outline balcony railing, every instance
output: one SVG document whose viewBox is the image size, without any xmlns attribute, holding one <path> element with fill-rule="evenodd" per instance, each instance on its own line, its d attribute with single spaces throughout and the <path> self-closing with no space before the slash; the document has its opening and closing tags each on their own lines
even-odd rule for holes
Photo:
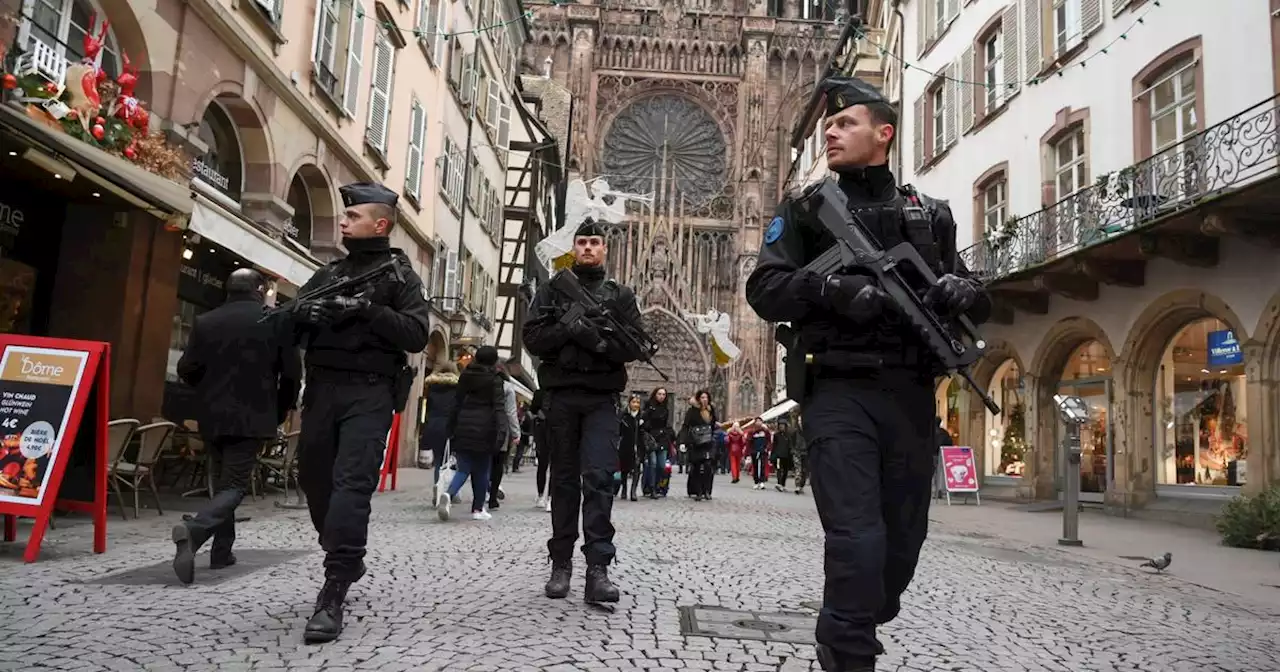
<svg viewBox="0 0 1280 672">
<path fill-rule="evenodd" d="M 1095 183 L 1038 212 L 1009 221 L 960 254 L 970 270 L 989 281 L 1030 269 L 1142 228 L 1169 215 L 1195 207 L 1209 199 L 1277 174 L 1280 158 L 1280 96 L 1269 98 L 1132 166 L 1101 176 Z"/>
</svg>

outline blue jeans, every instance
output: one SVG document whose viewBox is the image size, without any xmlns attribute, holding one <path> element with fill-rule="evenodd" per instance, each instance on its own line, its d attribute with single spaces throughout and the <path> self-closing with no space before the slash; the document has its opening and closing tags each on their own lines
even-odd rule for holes
<svg viewBox="0 0 1280 672">
<path fill-rule="evenodd" d="M 665 470 L 666 462 L 666 450 L 649 452 L 646 456 L 643 463 L 643 476 L 642 487 L 645 492 L 656 494 L 657 486 Z"/>
<path fill-rule="evenodd" d="M 448 495 L 452 498 L 458 494 L 469 475 L 471 479 L 473 499 L 471 509 L 473 513 L 483 510 L 488 498 L 490 474 L 493 460 L 492 454 L 469 451 L 458 451 L 456 455 L 457 467 L 454 477 L 448 488 Z"/>
</svg>

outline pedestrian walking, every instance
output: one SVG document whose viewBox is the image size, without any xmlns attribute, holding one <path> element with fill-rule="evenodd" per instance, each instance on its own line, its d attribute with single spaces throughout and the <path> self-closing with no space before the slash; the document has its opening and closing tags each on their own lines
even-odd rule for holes
<svg viewBox="0 0 1280 672">
<path fill-rule="evenodd" d="M 740 481 L 742 465 L 745 456 L 746 436 L 740 423 L 735 421 L 726 433 L 726 440 L 730 463 L 731 483 L 735 484 Z"/>
<path fill-rule="evenodd" d="M 505 496 L 500 486 L 509 461 L 509 456 L 520 439 L 520 423 L 518 415 L 517 392 L 503 364 L 497 363 L 497 373 L 503 382 L 503 400 L 504 418 L 500 427 L 503 438 L 499 445 L 499 451 L 493 455 L 490 474 L 488 506 L 490 510 L 500 508 L 500 502 Z"/>
<path fill-rule="evenodd" d="M 632 396 L 628 401 L 626 410 L 620 417 L 619 466 L 619 479 L 614 492 L 616 497 L 628 498 L 632 501 L 637 501 L 637 492 L 639 485 L 642 455 L 645 451 L 643 424 L 644 420 L 641 414 L 642 403 L 638 396 Z M 630 484 L 629 496 L 627 488 L 628 480 Z"/>
<path fill-rule="evenodd" d="M 756 266 L 746 282 L 747 301 L 763 320 L 791 323 L 797 336 L 788 346 L 788 362 L 806 362 L 811 354 L 818 365 L 807 368 L 804 390 L 788 389 L 790 397 L 802 403 L 815 501 L 825 533 L 825 597 L 816 628 L 817 656 L 824 670 L 870 671 L 884 650 L 875 628 L 898 616 L 900 597 L 911 581 L 926 532 L 935 439 L 933 380 L 945 371 L 924 341 L 871 276 L 850 268 L 824 278 L 804 268 L 835 242 L 810 208 L 813 190 L 784 199 L 766 231 Z M 898 187 L 886 159 L 898 128 L 897 110 L 877 89 L 858 79 L 834 75 L 819 84 L 825 97 L 827 166 L 837 174 L 836 186 L 848 197 L 847 209 L 883 250 L 908 242 L 940 278 L 923 298 L 943 320 L 966 313 L 976 324 L 986 320 L 991 306 L 980 284 L 970 277 L 956 251 L 956 226 L 946 203 L 925 197 L 909 186 Z"/>
<path fill-rule="evenodd" d="M 791 423 L 789 418 L 784 416 L 778 420 L 774 438 L 771 456 L 776 476 L 775 490 L 782 492 L 786 491 L 787 480 L 794 467 L 794 447 L 796 440 L 795 428 Z"/>
<path fill-rule="evenodd" d="M 504 381 L 498 369 L 498 354 L 496 348 L 487 345 L 479 348 L 471 362 L 460 374 L 452 416 L 449 421 L 450 448 L 457 460 L 457 468 L 447 491 L 437 494 L 436 507 L 439 520 L 449 521 L 452 500 L 458 496 L 464 483 L 470 478 L 473 496 L 471 510 L 472 520 L 483 521 L 492 519 L 485 506 L 490 497 L 490 481 L 495 455 L 500 453 L 507 436 Z"/>
<path fill-rule="evenodd" d="M 690 466 L 687 488 L 688 496 L 697 501 L 710 499 L 715 470 L 714 461 L 715 454 L 714 431 L 719 421 L 715 408 L 712 404 L 708 390 L 698 390 L 689 401 L 681 431 L 680 440 Z"/>
<path fill-rule="evenodd" d="M 797 411 L 792 411 L 793 423 L 796 429 L 796 438 L 793 448 L 793 461 L 796 471 L 794 493 L 803 494 L 808 480 L 809 470 L 808 446 L 804 431 L 802 415 Z"/>
<path fill-rule="evenodd" d="M 342 631 L 344 604 L 349 587 L 364 575 L 369 514 L 394 413 L 404 409 L 412 379 L 407 354 L 420 352 L 427 347 L 429 312 L 424 285 L 404 252 L 390 246 L 389 236 L 398 216 L 396 193 L 379 184 L 355 183 L 340 188 L 344 206 L 339 226 L 347 256 L 321 267 L 298 293 L 300 298 L 328 285 L 395 263 L 400 277 L 393 275 L 355 296 L 332 296 L 319 300 L 298 302 L 293 313 L 306 354 L 306 377 L 299 448 L 299 480 L 324 554 L 325 581 L 303 634 L 307 643 L 334 641 Z"/>
<path fill-rule="evenodd" d="M 546 396 L 545 389 L 535 391 L 527 411 L 534 416 L 534 443 L 536 466 L 536 472 L 535 476 L 537 492 L 534 508 L 544 508 L 550 513 L 550 494 L 547 489 L 550 464 L 551 462 L 549 454 L 550 443 L 547 436 L 545 400 Z"/>
<path fill-rule="evenodd" d="M 606 244 L 604 227 L 589 218 L 575 230 L 573 271 L 585 292 L 612 311 L 617 323 L 598 313 L 585 314 L 565 324 L 571 301 L 549 283 L 538 286 L 530 308 L 531 317 L 523 327 L 524 344 L 531 354 L 541 358 L 537 379 L 547 392 L 547 437 L 550 442 L 553 533 L 547 545 L 553 568 L 544 592 L 551 598 L 567 597 L 572 571 L 572 555 L 578 535 L 579 509 L 581 505 L 583 549 L 587 567 L 584 595 L 587 602 L 618 602 L 620 592 L 609 580 L 607 568 L 615 557 L 614 528 L 611 519 L 613 474 L 618 468 L 618 395 L 627 388 L 626 364 L 644 356 L 634 341 L 619 337 L 618 328 L 643 334 L 634 290 L 605 277 Z"/>
<path fill-rule="evenodd" d="M 438 493 L 436 486 L 439 480 L 448 440 L 448 421 L 451 416 L 456 398 L 456 389 L 458 382 L 458 367 L 451 361 L 444 361 L 437 364 L 430 375 L 425 378 L 423 396 L 426 400 L 426 416 L 419 439 L 419 462 L 424 464 L 428 458 L 433 462 L 433 481 L 432 502 L 436 501 Z"/>
<path fill-rule="evenodd" d="M 666 495 L 666 490 L 659 486 L 666 478 L 669 473 L 669 456 L 675 434 L 671 423 L 667 389 L 660 387 L 652 391 L 642 411 L 642 430 L 644 434 L 645 459 L 643 491 L 645 495 L 653 499 Z"/>
<path fill-rule="evenodd" d="M 295 407 L 302 378 L 301 357 L 294 345 L 290 322 L 284 317 L 262 320 L 267 286 L 261 273 L 244 267 L 231 273 L 226 282 L 227 299 L 223 305 L 195 318 L 187 344 L 175 368 L 181 380 L 195 389 L 198 429 L 212 458 L 216 495 L 189 520 L 174 526 L 171 537 L 176 546 L 173 568 L 182 584 L 194 582 L 194 554 L 211 538 L 210 568 L 215 570 L 234 565 L 235 511 L 248 491 L 259 452 Z"/>
</svg>

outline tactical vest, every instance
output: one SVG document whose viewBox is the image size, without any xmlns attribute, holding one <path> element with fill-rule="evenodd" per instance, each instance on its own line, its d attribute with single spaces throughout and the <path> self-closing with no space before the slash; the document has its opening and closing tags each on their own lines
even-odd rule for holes
<svg viewBox="0 0 1280 672">
<path fill-rule="evenodd" d="M 912 185 L 904 185 L 898 188 L 899 195 L 891 201 L 879 203 L 856 204 L 851 201 L 849 209 L 878 240 L 885 250 L 903 242 L 910 242 L 936 275 L 941 273 L 941 256 L 933 225 L 937 212 L 937 205 L 932 200 L 922 197 Z"/>
</svg>

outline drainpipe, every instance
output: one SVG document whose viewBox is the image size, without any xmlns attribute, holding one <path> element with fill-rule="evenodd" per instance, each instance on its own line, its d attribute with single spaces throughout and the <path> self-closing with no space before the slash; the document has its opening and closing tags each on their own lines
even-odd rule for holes
<svg viewBox="0 0 1280 672">
<path fill-rule="evenodd" d="M 905 85 L 903 78 L 905 73 L 904 60 L 905 18 L 900 8 L 901 0 L 892 0 L 892 10 L 898 22 L 898 38 L 895 46 L 894 67 L 897 72 L 896 82 L 898 83 L 899 113 L 899 126 L 901 126 L 901 120 L 906 114 L 904 97 Z M 895 154 L 894 174 L 901 179 L 903 168 L 903 143 L 899 137 L 896 145 L 898 150 Z"/>
</svg>

